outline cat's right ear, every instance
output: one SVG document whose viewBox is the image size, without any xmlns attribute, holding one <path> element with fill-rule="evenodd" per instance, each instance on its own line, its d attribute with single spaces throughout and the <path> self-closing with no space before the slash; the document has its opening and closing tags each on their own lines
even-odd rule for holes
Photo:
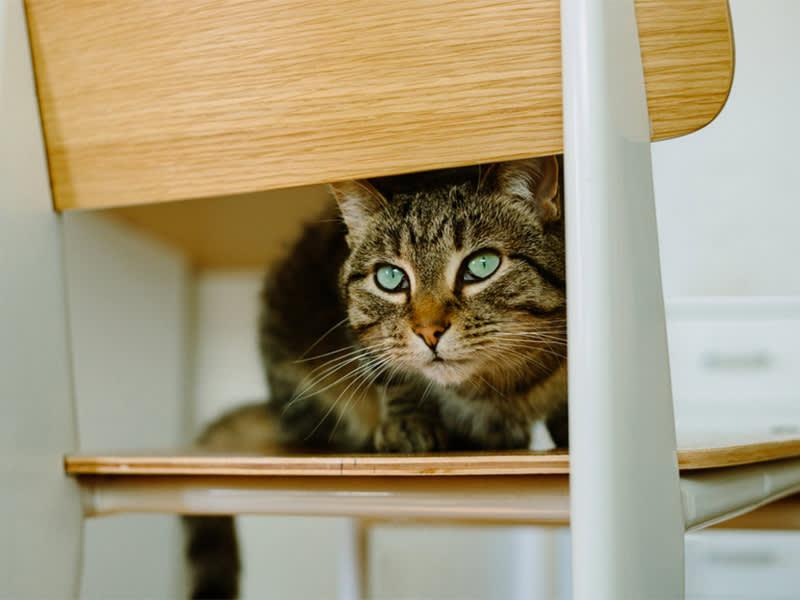
<svg viewBox="0 0 800 600">
<path fill-rule="evenodd" d="M 560 169 L 558 159 L 554 156 L 541 157 L 504 162 L 496 165 L 496 176 L 499 189 L 510 196 L 520 198 L 531 203 L 535 206 L 540 219 L 545 223 L 557 221 L 562 218 L 561 194 L 559 189 Z"/>
<path fill-rule="evenodd" d="M 348 241 L 360 237 L 366 226 L 370 217 L 384 209 L 387 203 L 382 194 L 367 181 L 359 180 L 352 180 L 329 184 L 329 188 L 339 207 L 343 219 L 348 229 Z"/>
</svg>

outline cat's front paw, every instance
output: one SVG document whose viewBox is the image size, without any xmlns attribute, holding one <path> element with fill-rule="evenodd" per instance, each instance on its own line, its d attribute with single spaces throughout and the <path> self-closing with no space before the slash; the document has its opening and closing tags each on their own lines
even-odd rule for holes
<svg viewBox="0 0 800 600">
<path fill-rule="evenodd" d="M 525 449 L 529 448 L 531 441 L 531 425 L 526 422 L 496 418 L 497 419 L 489 419 L 482 434 L 478 436 L 480 445 L 483 449 L 500 451 Z"/>
<path fill-rule="evenodd" d="M 429 419 L 411 416 L 389 419 L 380 424 L 374 433 L 374 447 L 377 452 L 396 453 L 410 453 L 431 452 L 446 449 L 446 434 L 444 428 L 439 424 Z"/>
</svg>

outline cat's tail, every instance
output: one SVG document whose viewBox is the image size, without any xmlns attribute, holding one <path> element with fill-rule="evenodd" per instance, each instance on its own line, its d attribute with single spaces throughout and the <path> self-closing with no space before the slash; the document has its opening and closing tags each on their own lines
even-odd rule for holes
<svg viewBox="0 0 800 600">
<path fill-rule="evenodd" d="M 241 566 L 233 516 L 192 516 L 183 518 L 186 535 L 186 555 L 189 565 L 191 586 L 189 597 L 193 600 L 230 600 L 238 597 L 239 585 L 239 576 Z"/>
<path fill-rule="evenodd" d="M 188 516 L 183 518 L 186 543 L 185 549 L 190 579 L 190 599 L 230 600 L 238 597 L 241 564 L 233 516 Z M 201 450 L 229 453 L 266 453 L 278 442 L 278 424 L 265 402 L 242 406 L 224 414 L 209 425 L 197 439 L 196 447 Z"/>
</svg>

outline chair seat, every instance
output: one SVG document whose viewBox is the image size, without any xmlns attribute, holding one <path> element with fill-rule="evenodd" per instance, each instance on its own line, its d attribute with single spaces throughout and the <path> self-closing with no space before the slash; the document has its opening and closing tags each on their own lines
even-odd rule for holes
<svg viewBox="0 0 800 600">
<path fill-rule="evenodd" d="M 564 451 L 537 451 L 394 455 L 296 454 L 273 448 L 268 453 L 225 455 L 187 449 L 175 454 L 162 451 L 70 455 L 65 458 L 66 473 L 76 478 L 85 491 L 85 511 L 88 517 L 127 512 L 147 512 L 189 514 L 261 514 L 355 516 L 374 519 L 400 519 L 560 525 L 569 524 L 569 454 Z M 687 530 L 721 523 L 800 490 L 800 438 L 778 437 L 760 439 L 718 435 L 704 443 L 685 441 L 678 453 Z M 782 528 L 800 524 L 800 518 L 786 519 L 793 504 L 782 502 L 773 519 L 763 510 L 750 518 L 750 526 Z"/>
<path fill-rule="evenodd" d="M 275 447 L 258 454 L 225 454 L 189 449 L 176 452 L 154 451 L 70 455 L 65 458 L 65 471 L 71 475 L 105 475 L 266 476 L 460 476 L 569 474 L 569 454 L 564 450 L 396 455 L 383 454 L 307 454 L 291 452 Z M 783 437 L 763 438 L 729 435 L 716 435 L 713 440 L 684 440 L 678 452 L 679 468 L 683 471 L 739 466 L 800 456 L 800 438 Z"/>
</svg>

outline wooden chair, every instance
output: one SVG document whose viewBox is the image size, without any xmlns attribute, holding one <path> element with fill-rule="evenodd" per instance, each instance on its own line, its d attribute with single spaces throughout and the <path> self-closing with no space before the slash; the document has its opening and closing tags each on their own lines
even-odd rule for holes
<svg viewBox="0 0 800 600">
<path fill-rule="evenodd" d="M 674 431 L 650 162 L 650 141 L 692 132 L 711 121 L 725 103 L 733 72 L 732 40 L 726 0 L 555 0 L 499 4 L 489 0 L 403 4 L 349 0 L 333 4 L 214 2 L 63 3 L 52 0 L 27 0 L 27 21 L 21 1 L 0 5 L 0 166 L 0 276 L 2 283 L 0 326 L 3 472 L 2 521 L 13 542 L 2 546 L 0 596 L 72 597 L 78 588 L 82 518 L 126 512 L 301 514 L 571 525 L 575 599 L 683 598 L 683 532 L 730 520 L 800 490 L 800 440 L 708 440 L 679 449 Z M 570 454 L 532 452 L 429 456 L 215 456 L 188 454 L 81 455 L 74 418 L 58 216 L 55 210 L 90 209 L 188 199 L 560 152 L 565 153 L 569 304 Z M 739 525 L 788 526 L 793 504 L 786 502 L 739 519 Z M 43 559 L 49 564 L 46 578 L 37 571 Z M 27 30 L 34 55 L 29 62 Z"/>
</svg>

